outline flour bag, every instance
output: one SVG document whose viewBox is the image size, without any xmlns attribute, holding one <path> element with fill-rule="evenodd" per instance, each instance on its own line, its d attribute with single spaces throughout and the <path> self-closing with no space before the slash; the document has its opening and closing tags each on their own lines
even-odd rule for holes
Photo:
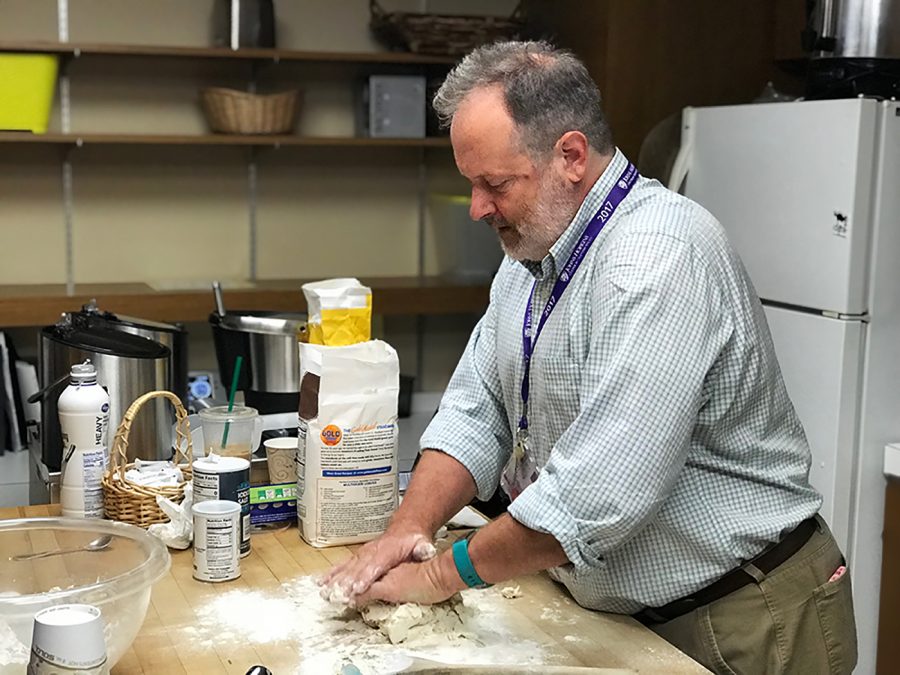
<svg viewBox="0 0 900 675">
<path fill-rule="evenodd" d="M 297 508 L 300 533 L 304 540 L 317 548 L 369 541 L 383 533 L 398 503 L 398 425 L 399 363 L 397 352 L 384 341 L 375 340 L 344 346 L 328 346 L 299 343 L 301 386 L 299 410 L 297 469 Z"/>
</svg>

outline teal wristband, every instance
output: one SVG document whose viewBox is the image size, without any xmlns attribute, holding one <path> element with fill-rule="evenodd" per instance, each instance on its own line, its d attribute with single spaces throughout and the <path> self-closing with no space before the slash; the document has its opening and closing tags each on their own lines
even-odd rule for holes
<svg viewBox="0 0 900 675">
<path fill-rule="evenodd" d="M 469 556 L 468 549 L 469 537 L 455 541 L 452 547 L 452 554 L 456 569 L 463 581 L 470 588 L 486 588 L 491 585 L 483 581 L 476 571 Z"/>
</svg>

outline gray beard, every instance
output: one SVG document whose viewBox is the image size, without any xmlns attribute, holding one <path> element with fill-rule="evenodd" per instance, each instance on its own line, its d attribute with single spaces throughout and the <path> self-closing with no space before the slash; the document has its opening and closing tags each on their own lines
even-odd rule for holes
<svg viewBox="0 0 900 675">
<path fill-rule="evenodd" d="M 548 186 L 548 191 L 536 205 L 532 212 L 517 225 L 518 240 L 509 247 L 500 239 L 501 246 L 507 256 L 520 261 L 528 260 L 539 261 L 547 255 L 550 249 L 565 231 L 578 211 L 580 204 L 576 203 L 573 192 L 560 185 Z"/>
</svg>

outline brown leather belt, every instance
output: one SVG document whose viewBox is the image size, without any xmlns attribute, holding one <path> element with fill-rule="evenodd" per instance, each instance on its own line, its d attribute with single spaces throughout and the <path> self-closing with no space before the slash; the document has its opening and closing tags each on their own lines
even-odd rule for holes
<svg viewBox="0 0 900 675">
<path fill-rule="evenodd" d="M 754 578 L 742 568 L 736 568 L 710 585 L 688 596 L 678 599 L 658 608 L 645 608 L 633 616 L 644 625 L 664 623 L 711 603 L 753 582 Z M 814 516 L 801 523 L 777 543 L 771 546 L 749 562 L 765 574 L 769 574 L 798 551 L 810 538 L 818 526 Z"/>
</svg>

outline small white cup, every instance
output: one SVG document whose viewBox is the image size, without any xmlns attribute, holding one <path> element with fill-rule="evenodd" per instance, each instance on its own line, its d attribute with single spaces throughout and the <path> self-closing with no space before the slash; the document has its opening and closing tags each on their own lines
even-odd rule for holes
<svg viewBox="0 0 900 675">
<path fill-rule="evenodd" d="M 97 672 L 103 667 L 107 659 L 103 620 L 100 610 L 95 606 L 83 604 L 57 605 L 40 611 L 34 617 L 32 645 L 32 661 L 42 661 L 70 670 Z"/>
<path fill-rule="evenodd" d="M 279 484 L 296 482 L 296 458 L 298 447 L 298 437 L 277 437 L 263 441 L 266 452 L 269 478 L 271 484 Z"/>
</svg>

